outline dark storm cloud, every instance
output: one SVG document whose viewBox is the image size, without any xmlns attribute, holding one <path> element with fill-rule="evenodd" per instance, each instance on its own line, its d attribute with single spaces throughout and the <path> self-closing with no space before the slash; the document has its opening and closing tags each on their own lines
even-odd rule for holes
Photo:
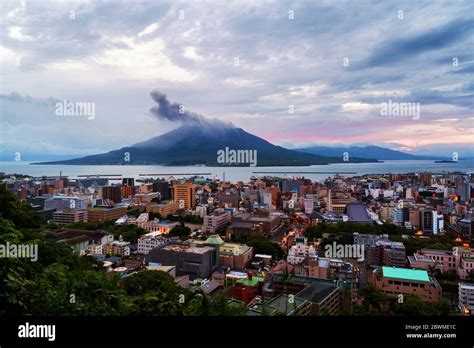
<svg viewBox="0 0 474 348">
<path fill-rule="evenodd" d="M 441 49 L 455 43 L 472 34 L 474 27 L 474 18 L 468 18 L 464 19 L 455 19 L 440 27 L 434 29 L 430 29 L 413 37 L 404 37 L 384 42 L 375 48 L 374 52 L 361 67 L 375 67 L 400 62 L 418 55 L 425 52 Z"/>
</svg>

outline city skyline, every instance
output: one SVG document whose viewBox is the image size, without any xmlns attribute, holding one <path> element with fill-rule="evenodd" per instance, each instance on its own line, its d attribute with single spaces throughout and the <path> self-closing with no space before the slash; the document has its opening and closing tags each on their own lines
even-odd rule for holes
<svg viewBox="0 0 474 348">
<path fill-rule="evenodd" d="M 313 3 L 281 2 L 232 2 L 224 5 L 211 2 L 200 4 L 184 2 L 172 3 L 131 2 L 127 3 L 96 2 L 92 3 L 30 2 L 8 1 L 2 5 L 1 53 L 2 81 L 0 89 L 2 148 L 6 152 L 69 158 L 99 153 L 139 142 L 176 128 L 179 123 L 153 118 L 149 110 L 157 105 L 149 95 L 154 90 L 159 90 L 188 110 L 210 118 L 230 123 L 275 144 L 293 148 L 316 144 L 337 145 L 372 144 L 416 154 L 448 155 L 457 150 L 461 156 L 473 156 L 473 52 L 473 19 L 468 10 L 472 3 L 460 2 L 453 4 L 424 2 L 399 4 L 366 2 L 345 7 L 346 2 L 337 3 L 321 1 Z M 60 117 L 54 113 L 56 102 L 94 103 L 95 117 Z M 418 103 L 420 111 L 419 117 L 381 115 L 382 104 L 391 103 Z"/>
</svg>

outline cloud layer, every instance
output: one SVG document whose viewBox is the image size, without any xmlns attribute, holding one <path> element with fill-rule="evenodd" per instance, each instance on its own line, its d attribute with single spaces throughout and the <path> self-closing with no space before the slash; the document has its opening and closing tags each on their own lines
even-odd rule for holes
<svg viewBox="0 0 474 348">
<path fill-rule="evenodd" d="M 174 117 L 201 119 L 201 115 L 231 123 L 272 142 L 292 147 L 308 144 L 374 144 L 421 153 L 447 154 L 472 148 L 474 131 L 474 74 L 474 4 L 470 1 L 444 2 L 421 1 L 417 2 L 352 2 L 339 0 L 310 2 L 293 1 L 177 2 L 81 2 L 5 1 L 1 8 L 0 47 L 1 78 L 0 93 L 2 147 L 7 153 L 21 151 L 33 153 L 36 147 L 43 156 L 71 156 L 96 153 L 139 142 L 172 129 Z M 57 117 L 49 104 L 52 100 L 96 103 L 95 120 Z M 380 116 L 381 104 L 388 101 L 420 103 L 421 117 Z M 167 98 L 181 102 L 187 114 L 179 114 L 178 104 L 167 103 Z M 153 89 L 167 94 L 153 94 L 156 104 L 149 97 Z"/>
</svg>

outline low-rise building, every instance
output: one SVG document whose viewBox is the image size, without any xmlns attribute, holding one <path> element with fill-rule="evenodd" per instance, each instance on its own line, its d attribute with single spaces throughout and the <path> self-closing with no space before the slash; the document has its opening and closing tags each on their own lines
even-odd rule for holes
<svg viewBox="0 0 474 348">
<path fill-rule="evenodd" d="M 231 222 L 231 215 L 229 212 L 225 211 L 222 209 L 216 209 L 213 213 L 209 215 L 205 215 L 203 219 L 203 228 L 205 232 L 210 233 L 212 234 L 216 232 L 216 230 L 223 226 Z"/>
<path fill-rule="evenodd" d="M 317 253 L 316 248 L 312 245 L 306 245 L 303 238 L 296 238 L 296 243 L 289 248 L 287 260 L 289 264 L 296 265 L 301 263 L 307 258 L 317 258 Z"/>
<path fill-rule="evenodd" d="M 310 315 L 311 311 L 311 304 L 309 301 L 296 297 L 292 295 L 284 294 L 279 294 L 279 295 L 262 303 L 256 302 L 255 304 L 253 301 L 249 303 L 248 308 L 247 315 L 252 316 L 291 316 L 296 315 L 301 316 Z"/>
<path fill-rule="evenodd" d="M 88 210 L 66 209 L 62 211 L 56 211 L 52 213 L 53 217 L 53 222 L 61 225 L 74 223 L 77 222 L 87 222 L 88 220 Z"/>
<path fill-rule="evenodd" d="M 295 295 L 295 298 L 302 299 L 311 303 L 311 309 L 309 314 L 314 315 L 337 315 L 342 307 L 342 295 L 341 291 L 337 286 L 325 283 L 314 282 Z"/>
<path fill-rule="evenodd" d="M 162 237 L 162 233 L 160 232 L 151 232 L 141 236 L 138 240 L 137 246 L 137 250 L 139 254 L 143 254 L 145 255 L 147 254 L 153 249 L 169 243 L 169 239 Z"/>
<path fill-rule="evenodd" d="M 149 212 L 159 213 L 162 217 L 166 217 L 166 216 L 171 214 L 175 214 L 178 209 L 179 211 L 179 202 L 171 201 L 167 201 L 165 202 L 148 204 L 146 207 L 146 212 L 151 213 Z"/>
<path fill-rule="evenodd" d="M 158 263 L 162 265 L 171 265 L 176 266 L 176 272 L 177 276 L 189 274 L 192 279 L 199 277 L 207 278 L 211 276 L 212 272 L 217 269 L 219 260 L 217 247 L 213 246 L 195 245 L 187 244 L 181 243 L 183 244 L 168 244 L 151 250 L 147 255 L 145 259 L 146 263 Z"/>
<path fill-rule="evenodd" d="M 88 209 L 88 221 L 93 222 L 111 220 L 116 220 L 123 216 L 127 214 L 127 208 L 124 206 L 117 206 L 115 207 L 96 207 Z"/>
<path fill-rule="evenodd" d="M 250 247 L 244 244 L 232 243 L 223 243 L 219 248 L 219 261 L 221 265 L 230 267 L 232 269 L 244 269 L 247 263 L 252 259 L 253 255 L 253 248 Z"/>
<path fill-rule="evenodd" d="M 81 255 L 88 253 L 94 255 L 99 255 L 103 253 L 103 247 L 114 240 L 113 235 L 105 231 L 99 230 L 94 231 L 90 230 L 71 229 L 65 228 L 58 231 L 47 231 L 46 233 L 60 242 L 62 242 L 68 245 Z"/>
<path fill-rule="evenodd" d="M 130 256 L 130 242 L 120 241 L 116 240 L 118 241 L 113 241 L 109 243 L 104 246 L 104 252 L 109 255 Z"/>
<path fill-rule="evenodd" d="M 401 294 L 407 295 L 408 294 L 419 296 L 424 301 L 429 303 L 438 301 L 441 299 L 442 291 L 441 287 L 435 278 L 429 277 L 427 271 L 414 269 L 393 267 L 383 267 L 373 272 L 373 284 L 384 293 L 395 296 Z"/>
<path fill-rule="evenodd" d="M 255 276 L 249 271 L 246 278 L 236 280 L 232 289 L 232 298 L 236 299 L 243 302 L 247 304 L 257 295 L 261 294 L 261 289 L 263 284 L 264 278 Z"/>
<path fill-rule="evenodd" d="M 152 221 L 149 221 L 143 224 L 143 228 L 149 231 L 152 231 L 159 232 L 164 235 L 170 234 L 169 233 L 173 227 L 178 226 L 178 222 L 174 222 L 164 221 L 157 219 L 156 219 Z"/>
</svg>

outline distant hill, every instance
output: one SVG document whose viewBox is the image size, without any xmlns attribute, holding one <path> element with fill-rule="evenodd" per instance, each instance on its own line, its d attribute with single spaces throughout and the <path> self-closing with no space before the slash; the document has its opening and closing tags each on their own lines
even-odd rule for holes
<svg viewBox="0 0 474 348">
<path fill-rule="evenodd" d="M 115 165 L 119 164 L 128 165 L 197 165 L 218 166 L 223 165 L 217 162 L 217 151 L 227 148 L 235 150 L 257 150 L 257 166 L 303 166 L 321 164 L 338 163 L 342 162 L 342 156 L 325 156 L 288 149 L 274 145 L 263 139 L 246 132 L 242 129 L 227 126 L 191 123 L 143 142 L 106 153 L 73 159 L 38 163 L 43 164 L 97 165 Z M 363 159 L 352 156 L 350 162 L 376 162 L 376 159 Z M 125 161 L 125 155 L 128 151 L 130 155 L 130 161 Z M 245 167 L 250 164 L 240 164 Z"/>
<path fill-rule="evenodd" d="M 349 160 L 351 157 L 364 158 L 369 158 L 379 160 L 438 160 L 447 159 L 446 157 L 436 156 L 422 156 L 414 155 L 377 146 L 362 146 L 339 147 L 317 146 L 310 146 L 312 147 L 296 149 L 297 151 L 319 155 L 335 157 L 342 157 L 345 151 L 349 154 Z"/>
</svg>

